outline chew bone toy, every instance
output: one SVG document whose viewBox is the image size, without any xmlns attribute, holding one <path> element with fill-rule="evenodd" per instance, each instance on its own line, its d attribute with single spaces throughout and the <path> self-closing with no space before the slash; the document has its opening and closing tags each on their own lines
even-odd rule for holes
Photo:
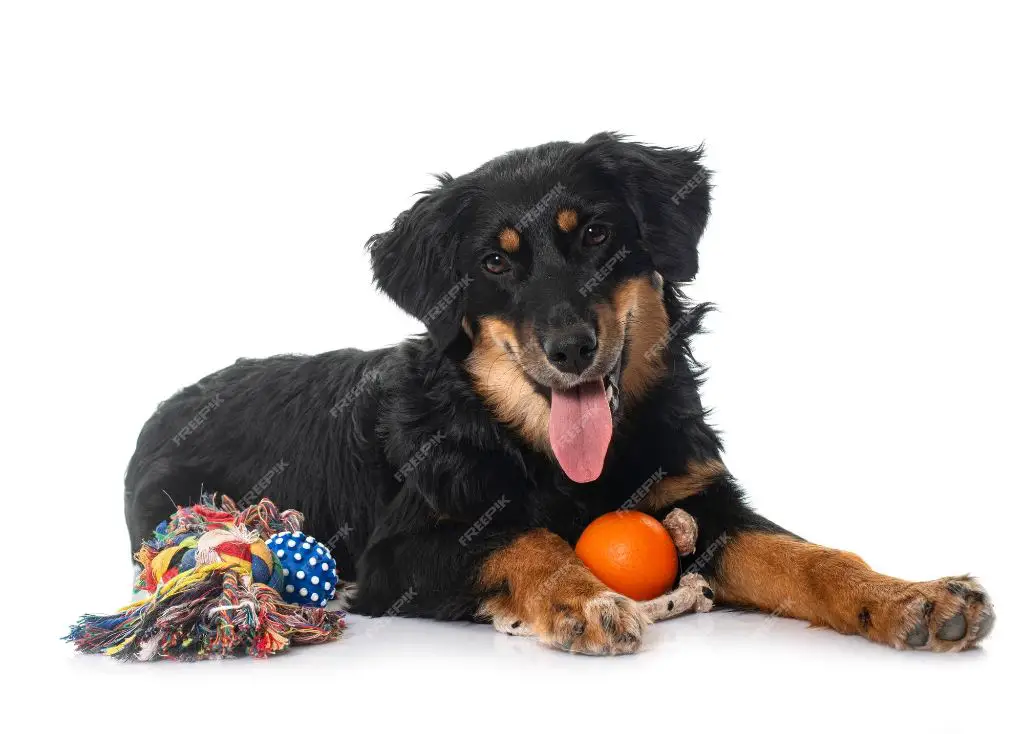
<svg viewBox="0 0 1024 734">
<path fill-rule="evenodd" d="M 706 580 L 698 573 L 684 573 L 675 589 L 655 599 L 642 603 L 641 607 L 653 622 L 675 617 L 687 612 L 706 612 L 712 609 L 714 594 Z M 698 527 L 695 519 L 683 510 L 678 508 L 671 511 L 664 520 L 663 524 L 671 537 L 681 557 L 685 558 L 695 552 Z"/>
</svg>

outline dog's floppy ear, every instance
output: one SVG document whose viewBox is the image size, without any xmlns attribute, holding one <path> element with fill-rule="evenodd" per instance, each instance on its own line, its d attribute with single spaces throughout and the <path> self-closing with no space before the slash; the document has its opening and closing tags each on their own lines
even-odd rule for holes
<svg viewBox="0 0 1024 734">
<path fill-rule="evenodd" d="M 471 196 L 457 196 L 453 190 L 452 178 L 446 174 L 438 177 L 439 187 L 425 193 L 410 209 L 398 216 L 390 230 L 373 236 L 367 243 L 376 285 L 404 310 L 422 321 L 439 348 L 446 349 L 459 334 L 470 277 L 458 273 L 459 219 L 471 203 Z"/>
<path fill-rule="evenodd" d="M 625 141 L 618 134 L 602 133 L 587 140 L 588 157 L 594 156 L 602 168 L 614 177 L 639 223 L 642 243 L 647 247 L 658 271 L 669 281 L 680 282 L 692 280 L 698 269 L 697 245 L 706 225 L 710 208 L 710 172 L 701 165 L 702 149 L 664 148 Z"/>
</svg>

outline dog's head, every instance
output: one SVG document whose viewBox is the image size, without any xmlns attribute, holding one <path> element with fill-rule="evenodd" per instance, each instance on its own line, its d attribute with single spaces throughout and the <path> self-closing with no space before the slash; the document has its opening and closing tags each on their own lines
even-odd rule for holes
<svg viewBox="0 0 1024 734">
<path fill-rule="evenodd" d="M 689 281 L 697 272 L 697 244 L 709 215 L 709 181 L 698 150 L 659 148 L 628 142 L 613 134 L 600 134 L 581 144 L 553 143 L 506 154 L 459 178 L 446 177 L 397 220 L 392 229 L 369 240 L 375 278 L 380 288 L 408 312 L 421 319 L 442 349 L 464 338 L 473 344 L 464 363 L 478 390 L 501 420 L 515 427 L 530 444 L 553 454 L 571 480 L 588 483 L 599 477 L 617 418 L 643 395 L 664 369 L 662 346 L 670 330 L 663 298 L 665 282 Z"/>
</svg>

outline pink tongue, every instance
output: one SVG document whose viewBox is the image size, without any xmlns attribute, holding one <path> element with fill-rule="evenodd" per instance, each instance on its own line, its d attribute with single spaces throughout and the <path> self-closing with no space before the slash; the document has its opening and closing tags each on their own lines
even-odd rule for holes
<svg viewBox="0 0 1024 734">
<path fill-rule="evenodd" d="M 612 434 L 611 413 L 602 381 L 598 380 L 583 384 L 567 391 L 552 390 L 551 411 L 549 423 L 549 440 L 561 468 L 572 481 L 579 483 L 593 482 L 601 475 L 605 457 Z"/>
</svg>

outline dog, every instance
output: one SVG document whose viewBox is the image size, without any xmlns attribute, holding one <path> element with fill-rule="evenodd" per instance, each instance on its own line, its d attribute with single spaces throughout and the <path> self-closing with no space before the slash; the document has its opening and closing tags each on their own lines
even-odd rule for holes
<svg viewBox="0 0 1024 734">
<path fill-rule="evenodd" d="M 689 565 L 705 575 L 717 603 L 793 617 L 900 649 L 959 651 L 973 647 L 989 633 L 996 617 L 986 591 L 968 575 L 915 583 L 876 573 L 858 555 L 809 543 L 754 512 L 723 462 L 721 441 L 708 424 L 699 394 L 702 370 L 689 347 L 708 307 L 688 301 L 679 288 L 698 273 L 698 243 L 709 218 L 711 179 L 699 149 L 653 147 L 604 132 L 581 143 L 555 142 L 508 153 L 458 178 L 446 174 L 386 231 L 367 242 L 376 286 L 423 324 L 428 332 L 391 348 L 240 360 L 166 399 L 143 427 L 125 477 L 125 512 L 133 550 L 174 508 L 215 490 L 249 503 L 262 496 L 305 513 L 309 532 L 333 546 L 340 578 L 356 582 L 349 600 L 353 613 L 484 621 L 505 632 L 527 629 L 552 648 L 587 654 L 626 654 L 640 650 L 648 618 L 638 603 L 607 588 L 575 556 L 572 545 L 593 518 L 628 505 L 662 519 L 678 507 L 694 517 L 701 532 Z"/>
</svg>

